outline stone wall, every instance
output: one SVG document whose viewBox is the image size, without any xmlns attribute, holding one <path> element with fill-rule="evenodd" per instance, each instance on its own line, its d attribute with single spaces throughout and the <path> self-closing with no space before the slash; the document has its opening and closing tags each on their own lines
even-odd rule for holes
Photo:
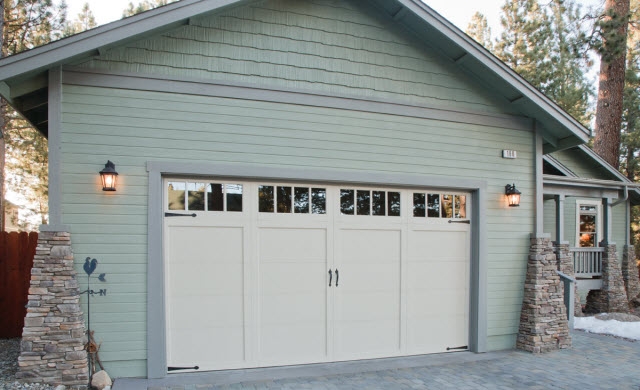
<svg viewBox="0 0 640 390">
<path fill-rule="evenodd" d="M 80 304 L 80 297 L 73 262 L 70 234 L 66 232 L 41 231 L 32 268 L 27 311 L 23 333 L 17 378 L 23 382 L 42 383 L 53 385 L 63 385 L 75 389 L 85 389 L 89 381 L 87 355 L 85 349 L 85 326 Z"/>
<path fill-rule="evenodd" d="M 555 253 L 549 235 L 532 236 L 524 289 L 524 295 L 516 348 L 535 353 L 540 353 L 571 347 L 571 338 L 569 333 L 566 309 L 564 302 L 563 286 L 556 271 L 558 266 Z"/>
<path fill-rule="evenodd" d="M 587 303 L 585 308 L 585 312 L 590 314 L 597 313 L 610 313 L 614 312 L 629 313 L 629 306 L 621 269 L 620 265 L 617 259 L 616 245 L 603 243 L 604 251 L 602 258 L 602 290 L 591 290 L 587 297 Z"/>
<path fill-rule="evenodd" d="M 639 272 L 636 260 L 635 250 L 634 246 L 626 245 L 624 247 L 622 263 L 622 274 L 628 298 L 630 301 L 640 297 L 640 287 Z"/>
</svg>

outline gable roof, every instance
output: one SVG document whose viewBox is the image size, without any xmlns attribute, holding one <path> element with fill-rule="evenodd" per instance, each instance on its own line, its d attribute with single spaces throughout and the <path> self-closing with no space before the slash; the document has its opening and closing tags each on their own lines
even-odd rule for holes
<svg viewBox="0 0 640 390">
<path fill-rule="evenodd" d="M 610 189 L 623 190 L 628 194 L 632 205 L 636 205 L 640 204 L 640 183 L 636 183 L 629 179 L 624 175 L 608 163 L 594 151 L 586 145 L 581 145 L 572 149 L 579 153 L 582 158 L 590 160 L 599 166 L 610 177 L 607 179 L 600 179 L 581 177 L 565 166 L 562 162 L 562 160 L 550 155 L 543 156 L 545 162 L 547 162 L 564 174 L 563 176 L 545 174 L 543 180 L 545 185 L 550 185 L 574 187 L 608 188 Z"/>
<path fill-rule="evenodd" d="M 401 27 L 410 31 L 424 43 L 434 48 L 488 89 L 501 95 L 512 105 L 514 110 L 535 119 L 537 128 L 543 136 L 545 153 L 581 144 L 588 140 L 590 132 L 552 101 L 484 48 L 428 6 L 418 0 L 364 0 L 386 13 Z M 47 71 L 52 68 L 97 55 L 106 49 L 166 31 L 189 23 L 190 18 L 203 14 L 249 3 L 253 0 L 183 0 L 121 20 L 21 53 L 0 60 L 0 92 L 15 108 L 21 112 L 37 127 L 46 133 L 46 103 Z"/>
</svg>

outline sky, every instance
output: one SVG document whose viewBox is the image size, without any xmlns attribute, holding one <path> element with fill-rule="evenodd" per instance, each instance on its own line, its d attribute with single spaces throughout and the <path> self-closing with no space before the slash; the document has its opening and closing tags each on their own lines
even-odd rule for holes
<svg viewBox="0 0 640 390">
<path fill-rule="evenodd" d="M 464 31 L 473 14 L 477 11 L 485 15 L 489 24 L 492 28 L 494 35 L 500 30 L 499 11 L 505 0 L 426 0 L 424 2 Z M 67 0 L 68 7 L 68 15 L 70 19 L 74 19 L 81 9 L 84 3 L 88 2 L 92 11 L 99 25 L 120 19 L 123 11 L 131 1 L 136 5 L 140 0 Z M 602 3 L 604 0 L 580 0 L 581 3 L 587 5 L 595 3 Z"/>
</svg>

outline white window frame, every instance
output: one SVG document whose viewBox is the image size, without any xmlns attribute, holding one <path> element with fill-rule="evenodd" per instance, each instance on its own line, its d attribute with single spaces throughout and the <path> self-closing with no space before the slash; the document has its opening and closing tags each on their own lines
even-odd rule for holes
<svg viewBox="0 0 640 390">
<path fill-rule="evenodd" d="M 600 200 L 588 199 L 576 199 L 576 214 L 575 237 L 575 247 L 578 247 L 580 243 L 580 208 L 582 205 L 589 206 L 596 206 L 596 239 L 595 246 L 598 247 L 601 240 L 602 242 L 602 204 Z"/>
</svg>

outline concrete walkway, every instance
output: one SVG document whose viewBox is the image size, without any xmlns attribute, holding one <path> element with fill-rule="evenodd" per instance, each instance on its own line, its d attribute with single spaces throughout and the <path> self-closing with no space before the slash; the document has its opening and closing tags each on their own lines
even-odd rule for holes
<svg viewBox="0 0 640 390">
<path fill-rule="evenodd" d="M 299 366 L 293 367 L 172 375 L 162 380 L 126 379 L 117 379 L 112 390 L 189 390 L 222 389 L 254 390 L 267 389 L 316 389 L 320 390 L 395 389 L 599 389 L 627 389 L 640 390 L 640 343 L 576 331 L 572 333 L 574 348 L 542 355 L 535 355 L 519 351 L 508 351 L 477 354 L 465 352 L 405 358 Z"/>
</svg>

